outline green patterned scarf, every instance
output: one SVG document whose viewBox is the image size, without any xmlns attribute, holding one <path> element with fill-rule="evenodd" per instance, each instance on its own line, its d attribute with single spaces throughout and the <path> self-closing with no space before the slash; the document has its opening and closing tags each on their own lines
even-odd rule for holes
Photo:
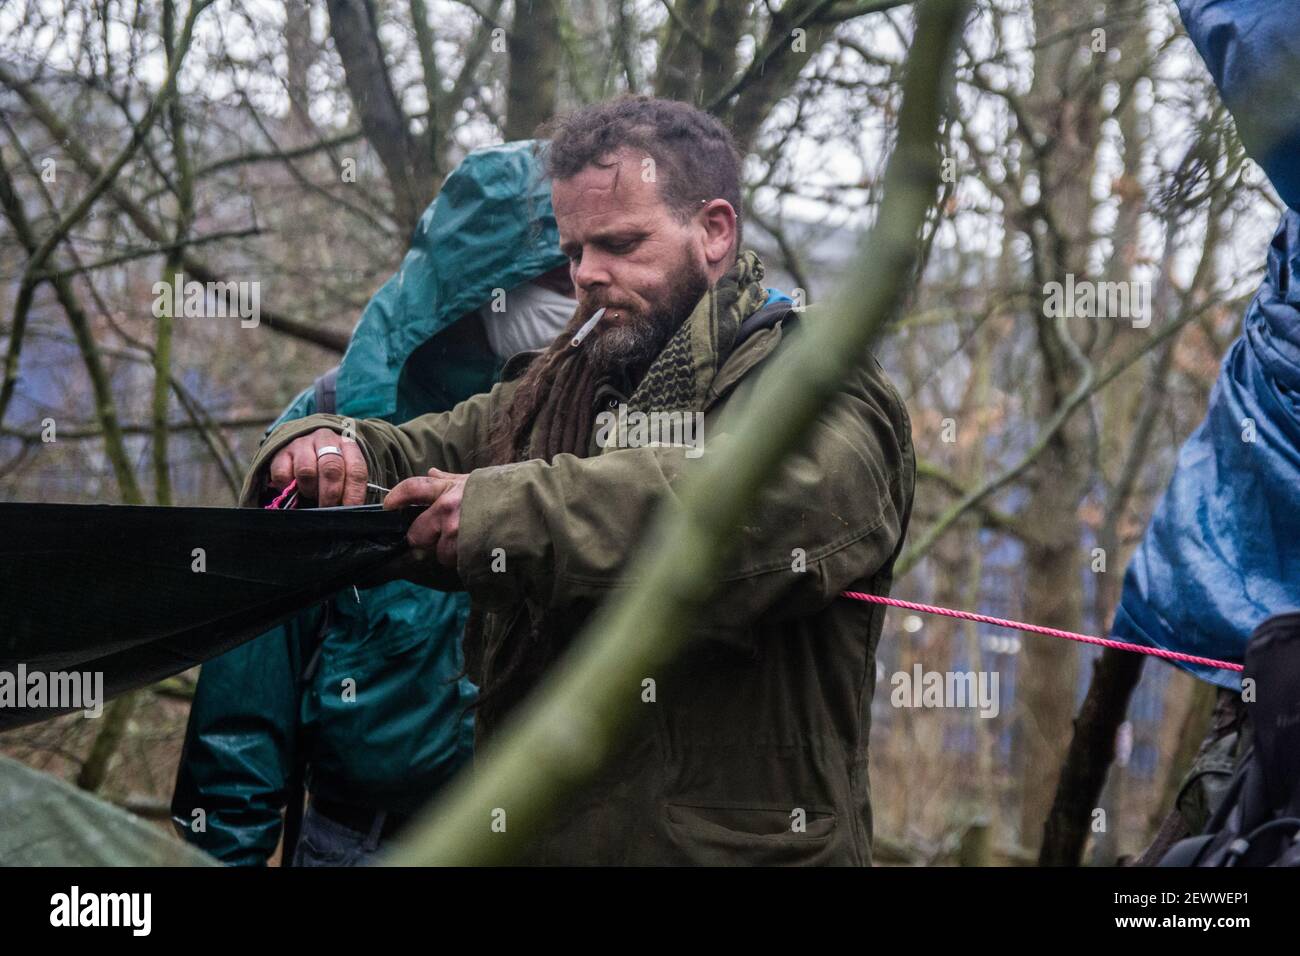
<svg viewBox="0 0 1300 956">
<path fill-rule="evenodd" d="M 767 293 L 763 286 L 764 268 L 755 252 L 747 250 L 740 254 L 736 263 L 703 297 L 652 363 L 628 401 L 629 410 L 653 412 L 702 410 L 709 387 L 722 364 L 731 353 L 741 323 L 765 304 Z"/>
<path fill-rule="evenodd" d="M 733 348 L 741 322 L 765 304 L 764 268 L 756 253 L 744 250 L 732 268 L 703 296 L 647 369 L 627 402 L 629 412 L 702 412 L 711 382 Z M 568 329 L 531 366 L 521 382 L 511 408 L 494 429 L 490 459 L 491 465 L 530 459 L 552 460 L 557 453 L 588 456 L 593 433 L 593 402 L 601 382 L 596 379 L 583 348 L 571 349 L 568 343 L 584 317 L 576 314 Z"/>
</svg>

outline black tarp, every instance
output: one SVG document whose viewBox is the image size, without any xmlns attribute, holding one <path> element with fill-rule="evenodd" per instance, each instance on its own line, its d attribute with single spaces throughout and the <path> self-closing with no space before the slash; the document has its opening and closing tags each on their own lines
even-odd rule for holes
<svg viewBox="0 0 1300 956">
<path fill-rule="evenodd" d="M 419 511 L 385 512 L 380 505 L 307 510 L 294 510 L 0 503 L 0 677 L 26 672 L 102 672 L 104 700 L 175 674 L 233 648 L 346 586 L 365 580 L 407 550 L 404 532 Z M 78 709 L 0 706 L 0 731 Z"/>
</svg>

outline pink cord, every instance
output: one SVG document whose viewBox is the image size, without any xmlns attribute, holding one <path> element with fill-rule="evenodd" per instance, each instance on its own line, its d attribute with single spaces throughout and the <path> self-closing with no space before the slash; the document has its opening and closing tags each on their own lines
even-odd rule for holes
<svg viewBox="0 0 1300 956">
<path fill-rule="evenodd" d="M 845 591 L 842 596 L 857 600 L 989 624 L 1011 629 L 1043 634 L 1075 641 L 1155 656 L 1167 659 L 1239 672 L 1243 670 L 1243 665 L 1142 645 L 1133 644 L 979 614 L 912 602 L 859 592 Z M 284 504 L 291 499 L 297 487 L 296 478 L 266 507 L 270 511 L 293 506 Z"/>
<path fill-rule="evenodd" d="M 841 594 L 852 599 L 990 624 L 1006 628 L 1043 634 L 1075 641 L 1155 656 L 1167 659 L 1239 672 L 1243 671 L 1243 665 L 1142 645 L 1133 644 L 984 615 L 895 599 L 859 592 L 846 591 Z"/>
<path fill-rule="evenodd" d="M 265 510 L 279 510 L 292 507 L 296 503 L 292 502 L 286 504 L 285 502 L 290 500 L 297 488 L 297 480 L 293 479 L 269 504 L 265 506 Z"/>
</svg>

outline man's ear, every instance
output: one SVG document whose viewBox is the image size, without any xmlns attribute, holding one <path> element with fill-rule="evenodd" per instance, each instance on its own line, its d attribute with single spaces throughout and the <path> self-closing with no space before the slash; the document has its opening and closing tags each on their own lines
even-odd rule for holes
<svg viewBox="0 0 1300 956">
<path fill-rule="evenodd" d="M 729 264 L 733 256 L 737 232 L 736 225 L 737 219 L 736 212 L 728 201 L 721 199 L 715 199 L 706 202 L 695 215 L 703 230 L 703 249 L 706 262 L 711 271 Z"/>
</svg>

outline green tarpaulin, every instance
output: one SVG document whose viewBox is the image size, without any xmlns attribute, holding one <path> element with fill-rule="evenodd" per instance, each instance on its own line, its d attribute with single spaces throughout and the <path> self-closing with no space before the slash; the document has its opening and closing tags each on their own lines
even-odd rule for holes
<svg viewBox="0 0 1300 956">
<path fill-rule="evenodd" d="M 0 866 L 215 866 L 217 861 L 126 811 L 51 776 L 32 769 L 19 762 L 0 756 Z"/>
</svg>

